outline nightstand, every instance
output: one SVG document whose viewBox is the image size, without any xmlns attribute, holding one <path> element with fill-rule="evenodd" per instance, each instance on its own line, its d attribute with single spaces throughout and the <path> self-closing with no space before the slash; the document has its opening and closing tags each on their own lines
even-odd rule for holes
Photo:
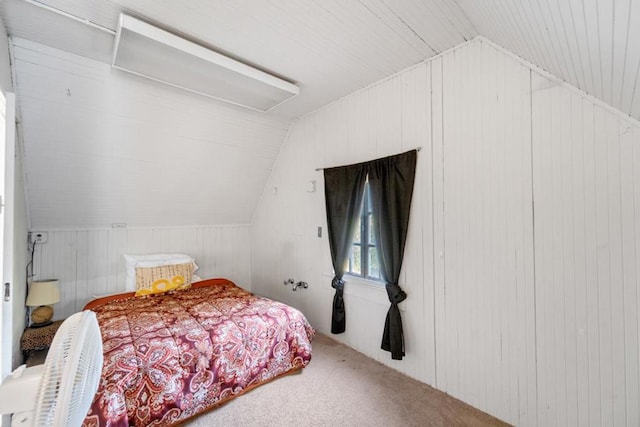
<svg viewBox="0 0 640 427">
<path fill-rule="evenodd" d="M 29 327 L 24 330 L 21 339 L 21 349 L 23 354 L 24 362 L 29 366 L 39 364 L 44 362 L 47 353 L 56 332 L 64 320 L 58 320 L 47 326 L 36 328 Z"/>
</svg>

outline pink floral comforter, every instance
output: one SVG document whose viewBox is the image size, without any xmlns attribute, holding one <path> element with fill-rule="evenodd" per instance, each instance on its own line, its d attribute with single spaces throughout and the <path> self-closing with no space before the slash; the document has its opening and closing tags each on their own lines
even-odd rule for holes
<svg viewBox="0 0 640 427">
<path fill-rule="evenodd" d="M 311 359 L 311 339 L 315 333 L 301 312 L 284 304 L 255 296 L 224 279 L 213 279 L 199 283 L 192 289 L 151 296 L 116 299 L 90 307 L 96 312 L 103 340 L 104 362 L 101 381 L 91 408 L 84 422 L 83 426 L 166 426 L 179 422 L 220 404 L 258 385 L 294 370 L 305 367 Z"/>
</svg>

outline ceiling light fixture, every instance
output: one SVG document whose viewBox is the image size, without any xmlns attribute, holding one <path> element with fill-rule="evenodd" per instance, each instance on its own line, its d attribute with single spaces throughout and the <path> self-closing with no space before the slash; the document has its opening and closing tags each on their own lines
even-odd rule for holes
<svg viewBox="0 0 640 427">
<path fill-rule="evenodd" d="M 176 87 L 254 110 L 265 112 L 290 99 L 299 93 L 299 86 L 211 50 L 125 14 L 120 14 L 113 54 L 112 67 Z"/>
</svg>

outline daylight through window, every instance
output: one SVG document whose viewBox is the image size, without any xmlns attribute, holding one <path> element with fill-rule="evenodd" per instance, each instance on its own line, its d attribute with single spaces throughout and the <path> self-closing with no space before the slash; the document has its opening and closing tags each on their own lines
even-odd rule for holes
<svg viewBox="0 0 640 427">
<path fill-rule="evenodd" d="M 361 213 L 355 233 L 349 259 L 348 274 L 372 280 L 381 281 L 378 254 L 373 227 L 373 217 L 371 207 L 369 187 L 368 183 L 365 185 L 364 198 L 362 205 Z"/>
</svg>

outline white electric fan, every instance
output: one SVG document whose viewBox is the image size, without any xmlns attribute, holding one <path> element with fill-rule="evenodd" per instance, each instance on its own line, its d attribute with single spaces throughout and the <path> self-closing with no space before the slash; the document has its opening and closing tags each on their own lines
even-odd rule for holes
<svg viewBox="0 0 640 427">
<path fill-rule="evenodd" d="M 60 427 L 65 426 L 80 426 L 86 416 L 97 390 L 103 363 L 103 353 L 101 336 L 95 313 L 90 311 L 85 311 L 75 314 L 66 319 L 59 328 L 52 342 L 44 364 L 27 368 L 23 365 L 14 371 L 0 386 L 0 413 L 14 413 L 12 426 Z"/>
</svg>

